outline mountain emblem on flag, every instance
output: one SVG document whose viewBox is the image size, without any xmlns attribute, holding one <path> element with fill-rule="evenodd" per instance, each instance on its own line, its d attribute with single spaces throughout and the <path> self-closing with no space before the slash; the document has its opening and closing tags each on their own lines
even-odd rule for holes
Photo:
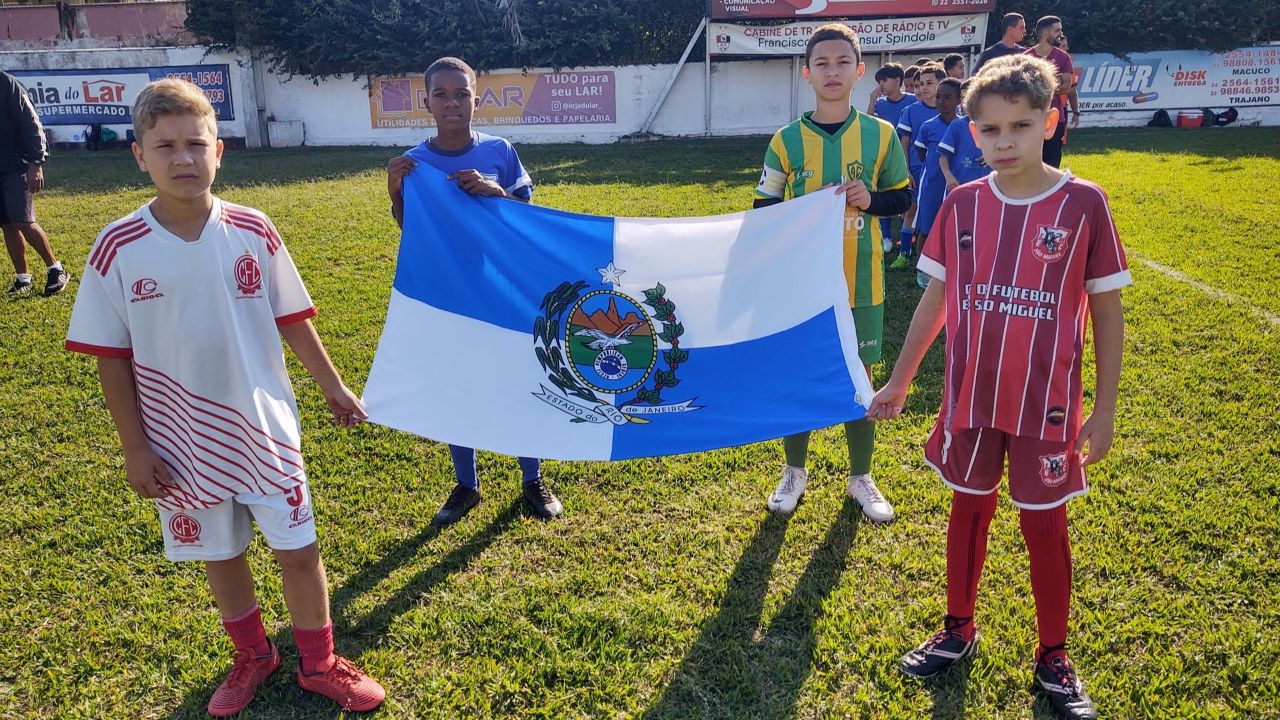
<svg viewBox="0 0 1280 720">
<path fill-rule="evenodd" d="M 689 359 L 689 352 L 678 347 L 684 330 L 677 317 L 675 304 L 666 298 L 666 289 L 660 284 L 644 291 L 645 301 L 639 301 L 613 288 L 586 292 L 587 282 L 564 282 L 547 294 L 539 307 L 544 313 L 535 319 L 533 331 L 535 355 L 555 391 L 544 385 L 533 395 L 570 416 L 570 422 L 611 423 L 618 425 L 650 423 L 648 416 L 698 410 L 693 398 L 675 403 L 663 403 L 662 390 L 679 386 L 678 367 Z M 667 369 L 659 369 L 659 353 Z"/>
</svg>

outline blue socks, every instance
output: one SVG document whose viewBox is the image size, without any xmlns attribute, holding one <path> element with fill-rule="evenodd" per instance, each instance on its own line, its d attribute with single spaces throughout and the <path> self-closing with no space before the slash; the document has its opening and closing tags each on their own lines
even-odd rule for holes
<svg viewBox="0 0 1280 720">
<path fill-rule="evenodd" d="M 913 229 L 904 225 L 900 231 L 900 253 L 904 255 L 910 255 L 912 252 L 912 241 L 914 233 Z"/>
<path fill-rule="evenodd" d="M 450 444 L 449 449 L 455 470 L 457 484 L 479 491 L 479 485 L 476 464 L 476 454 L 474 449 Z M 533 483 L 540 478 L 540 459 L 521 457 L 519 461 L 523 483 L 528 484 Z"/>
</svg>

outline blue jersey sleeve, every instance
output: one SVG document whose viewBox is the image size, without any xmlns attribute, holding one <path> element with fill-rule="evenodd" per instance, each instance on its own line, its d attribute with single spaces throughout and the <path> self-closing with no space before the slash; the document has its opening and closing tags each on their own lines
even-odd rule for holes
<svg viewBox="0 0 1280 720">
<path fill-rule="evenodd" d="M 967 122 L 956 121 L 948 125 L 938 145 L 938 151 L 950 157 L 954 157 L 959 146 L 960 138 L 957 132 L 969 132 Z"/>
<path fill-rule="evenodd" d="M 533 193 L 534 187 L 530 176 L 520 160 L 514 146 L 505 142 L 507 155 L 504 176 L 502 180 L 505 192 L 526 201 L 531 200 Z"/>
</svg>

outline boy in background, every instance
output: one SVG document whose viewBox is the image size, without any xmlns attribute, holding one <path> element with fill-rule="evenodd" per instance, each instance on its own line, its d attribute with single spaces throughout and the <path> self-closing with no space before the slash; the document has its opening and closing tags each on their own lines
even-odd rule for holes
<svg viewBox="0 0 1280 720">
<path fill-rule="evenodd" d="M 533 193 L 533 183 L 512 145 L 504 139 L 472 130 L 472 118 L 480 99 L 476 91 L 476 74 L 468 64 L 458 58 L 444 57 L 432 63 L 425 73 L 428 108 L 436 122 L 437 134 L 388 162 L 388 191 L 392 205 L 392 213 L 398 225 L 403 225 L 403 179 L 420 163 L 426 163 L 446 174 L 464 190 L 473 195 L 499 197 L 530 203 Z M 456 485 L 433 519 L 435 526 L 447 526 L 460 520 L 480 503 L 481 497 L 474 449 L 449 444 L 450 455 L 455 469 Z M 563 506 L 546 485 L 541 472 L 539 459 L 521 457 L 519 463 L 522 479 L 522 497 L 525 505 L 538 519 L 547 520 L 563 515 Z"/>
<path fill-rule="evenodd" d="M 940 172 L 946 183 L 945 193 L 949 193 L 960 185 L 985 177 L 992 171 L 983 158 L 981 149 L 977 144 L 970 128 L 969 119 L 963 116 L 959 116 L 947 126 L 942 139 L 938 144 L 938 163 Z M 972 79 L 961 84 L 961 98 L 967 92 Z"/>
<path fill-rule="evenodd" d="M 905 108 L 916 102 L 916 97 L 902 90 L 905 74 L 900 64 L 891 62 L 880 67 L 875 74 L 877 89 L 873 94 L 868 113 L 896 127 Z M 894 245 L 892 227 L 893 218 L 883 216 L 880 220 L 883 252 L 887 253 L 891 251 Z"/>
<path fill-rule="evenodd" d="M 947 610 L 942 629 L 902 658 L 899 668 L 910 677 L 930 678 L 975 652 L 979 638 L 973 613 L 1000 481 L 1007 459 L 1010 493 L 1028 551 L 1039 642 L 1033 662 L 1035 680 L 1060 715 L 1071 720 L 1093 720 L 1098 714 L 1066 652 L 1072 573 L 1066 502 L 1089 491 L 1084 468 L 1103 459 L 1111 449 L 1124 338 L 1120 290 L 1132 281 L 1104 191 L 1042 161 L 1043 144 L 1057 126 L 1055 67 L 1042 60 L 1015 54 L 986 64 L 965 96 L 968 117 L 993 176 L 957 187 L 946 199 L 918 264 L 932 279 L 917 308 L 892 376 L 872 401 L 867 415 L 880 420 L 899 416 L 920 361 L 945 323 L 946 333 L 943 397 L 938 419 L 925 445 L 925 460 L 953 491 L 947 534 Z M 1092 413 L 1083 420 L 1082 367 L 1086 314 L 1092 319 L 1096 373 Z"/>
<path fill-rule="evenodd" d="M 918 197 L 924 162 L 912 148 L 924 123 L 937 115 L 936 92 L 938 83 L 946 76 L 941 64 L 929 63 L 921 66 L 917 78 L 917 102 L 904 109 L 896 129 L 906 153 L 912 181 L 912 206 L 905 216 L 900 233 L 900 248 L 898 257 L 889 265 L 890 269 L 900 270 L 910 268 L 913 249 L 914 226 L 918 205 Z"/>
<path fill-rule="evenodd" d="M 816 29 L 807 42 L 803 74 L 816 95 L 816 109 L 777 131 L 765 152 L 763 173 L 755 192 L 754 207 L 763 207 L 838 184 L 846 196 L 845 231 L 845 272 L 858 340 L 860 357 L 870 377 L 870 366 L 881 360 L 885 287 L 879 225 L 868 216 L 888 217 L 904 211 L 909 203 L 909 175 L 893 126 L 850 107 L 851 90 L 865 72 L 857 35 L 845 25 L 835 22 Z M 858 502 L 871 521 L 886 522 L 893 518 L 893 509 L 872 480 L 870 473 L 875 427 L 865 419 L 844 424 L 850 469 L 847 493 Z M 785 465 L 779 485 L 766 501 L 770 512 L 785 515 L 794 511 L 807 486 L 806 458 L 810 432 L 804 432 L 784 438 Z"/>
<path fill-rule="evenodd" d="M 912 149 L 923 161 L 918 198 L 918 208 L 915 220 L 915 242 L 917 246 L 922 246 L 931 229 L 944 197 L 946 185 L 940 170 L 939 145 L 947 129 L 956 119 L 961 94 L 959 81 L 950 77 L 940 81 L 935 96 L 938 115 L 924 122 Z M 928 285 L 928 276 L 917 269 L 917 283 L 922 289 Z"/>
<path fill-rule="evenodd" d="M 320 387 L 337 425 L 350 428 L 365 417 L 364 410 L 334 369 L 310 321 L 316 312 L 274 224 L 259 211 L 222 201 L 210 192 L 223 152 L 213 109 L 200 87 L 181 79 L 151 82 L 139 93 L 133 110 L 134 158 L 155 184 L 156 197 L 130 215 L 108 225 L 94 244 L 76 298 L 65 347 L 96 356 L 103 393 L 123 446 L 126 478 L 136 494 L 156 501 L 167 559 L 202 562 L 224 626 L 236 649 L 234 666 L 210 699 L 207 711 L 215 717 L 234 715 L 249 706 L 259 685 L 282 664 L 277 647 L 267 638 L 245 554 L 257 523 L 281 567 L 283 589 L 301 659 L 295 676 L 301 688 L 334 699 L 344 710 L 369 711 L 386 697 L 383 688 L 346 659 L 335 655 L 325 572 L 318 548 L 311 496 L 303 464 L 296 404 L 282 355 L 281 335 Z"/>
</svg>

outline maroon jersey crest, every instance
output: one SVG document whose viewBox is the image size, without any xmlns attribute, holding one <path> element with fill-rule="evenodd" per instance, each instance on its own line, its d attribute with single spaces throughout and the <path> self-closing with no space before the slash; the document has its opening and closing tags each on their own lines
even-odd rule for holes
<svg viewBox="0 0 1280 720">
<path fill-rule="evenodd" d="M 1068 459 L 1067 452 L 1055 454 L 1040 456 L 1040 476 L 1043 483 L 1049 487 L 1056 487 L 1062 484 L 1068 477 Z"/>
<path fill-rule="evenodd" d="M 1055 262 L 1065 257 L 1069 247 L 1070 230 L 1063 228 L 1043 225 L 1039 225 L 1032 246 L 1032 253 L 1043 262 Z"/>
</svg>

